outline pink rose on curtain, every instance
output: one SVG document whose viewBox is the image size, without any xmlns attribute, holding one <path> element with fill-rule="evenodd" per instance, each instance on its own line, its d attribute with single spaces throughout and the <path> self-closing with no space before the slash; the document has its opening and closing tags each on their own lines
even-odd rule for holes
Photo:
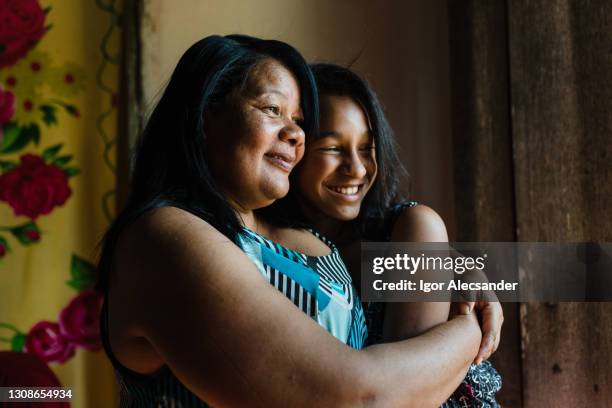
<svg viewBox="0 0 612 408">
<path fill-rule="evenodd" d="M 6 66 L 12 65 L 22 57 L 41 39 L 45 32 L 45 13 L 36 0 L 0 0 L 0 68 Z"/>
<path fill-rule="evenodd" d="M 37 356 L 46 362 L 56 362 L 63 363 L 74 355 L 75 350 L 75 346 L 61 334 L 60 327 L 57 323 L 46 321 L 40 321 L 32 327 L 27 335 L 24 348 L 24 351 L 33 354 Z"/>
<path fill-rule="evenodd" d="M 40 214 L 48 214 L 56 206 L 63 205 L 71 193 L 68 183 L 68 177 L 62 169 L 54 165 L 47 164 L 40 156 L 26 154 L 21 156 L 20 165 L 0 176 L 0 201 L 6 201 L 13 209 L 15 215 L 24 215 L 35 220 Z"/>
<path fill-rule="evenodd" d="M 89 289 L 82 292 L 74 298 L 71 301 L 61 312 L 59 318 L 59 323 L 62 335 L 75 344 L 86 349 L 93 351 L 97 350 L 101 348 L 101 344 L 99 328 L 99 319 L 102 303 L 102 297 L 96 290 Z"/>
</svg>

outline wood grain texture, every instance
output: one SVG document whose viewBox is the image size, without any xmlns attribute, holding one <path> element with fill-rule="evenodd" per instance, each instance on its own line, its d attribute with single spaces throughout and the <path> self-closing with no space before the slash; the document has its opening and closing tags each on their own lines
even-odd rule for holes
<svg viewBox="0 0 612 408">
<path fill-rule="evenodd" d="M 606 1 L 575 1 L 565 0 L 537 1 L 520 0 L 508 2 L 512 122 L 515 176 L 517 237 L 522 241 L 610 241 L 612 230 L 610 214 L 612 207 L 612 64 L 612 32 L 609 19 L 612 14 L 612 4 Z M 610 407 L 612 400 L 612 304 L 596 303 L 565 303 L 556 305 L 536 304 L 522 304 L 524 402 L 526 407 Z"/>
<path fill-rule="evenodd" d="M 140 26 L 142 7 L 142 0 L 124 0 L 122 20 L 122 47 L 119 98 L 119 135 L 117 145 L 117 211 L 123 209 L 127 202 L 129 193 L 130 173 L 130 154 L 143 127 L 144 117 L 142 110 L 142 82 L 140 72 L 140 61 L 141 57 L 140 50 Z"/>
<path fill-rule="evenodd" d="M 457 222 L 457 240 L 466 242 L 489 241 L 514 241 L 514 202 L 511 127 L 510 122 L 506 9 L 505 1 L 458 1 L 450 0 L 449 5 L 453 132 L 456 216 Z M 499 349 L 492 358 L 492 362 L 502 376 L 504 385 L 497 399 L 504 407 L 522 407 L 522 393 L 519 308 L 517 303 L 507 303 L 503 305 L 505 320 Z"/>
</svg>

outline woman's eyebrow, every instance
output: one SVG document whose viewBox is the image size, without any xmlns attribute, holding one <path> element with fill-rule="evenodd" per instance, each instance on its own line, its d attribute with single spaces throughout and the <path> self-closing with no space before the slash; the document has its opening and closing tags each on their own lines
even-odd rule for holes
<svg viewBox="0 0 612 408">
<path fill-rule="evenodd" d="M 269 94 L 273 94 L 278 95 L 286 99 L 287 97 L 287 95 L 283 92 L 279 90 L 275 89 L 262 89 L 259 93 L 260 96 L 265 96 Z"/>
</svg>

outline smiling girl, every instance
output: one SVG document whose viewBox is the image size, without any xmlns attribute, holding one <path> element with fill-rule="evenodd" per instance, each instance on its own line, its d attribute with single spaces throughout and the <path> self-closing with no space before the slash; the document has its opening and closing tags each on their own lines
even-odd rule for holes
<svg viewBox="0 0 612 408">
<path fill-rule="evenodd" d="M 430 242 L 447 242 L 448 238 L 444 222 L 436 212 L 427 206 L 410 201 L 402 201 L 399 191 L 399 184 L 404 170 L 397 155 L 392 133 L 376 96 L 367 83 L 348 69 L 330 64 L 315 64 L 313 68 L 320 96 L 320 128 L 317 136 L 308 140 L 304 158 L 296 168 L 291 184 L 292 196 L 306 223 L 338 245 L 358 288 L 359 282 L 360 242 L 365 241 Z M 449 319 L 450 302 L 410 303 L 368 304 L 365 311 L 369 316 L 369 343 L 392 341 L 416 336 Z M 475 305 L 483 317 L 483 340 L 475 362 L 462 386 L 446 404 L 452 406 L 469 401 L 470 405 L 459 406 L 497 406 L 495 394 L 501 386 L 501 379 L 490 363 L 480 364 L 494 352 L 499 343 L 499 335 L 503 318 L 499 303 L 481 302 Z"/>
</svg>

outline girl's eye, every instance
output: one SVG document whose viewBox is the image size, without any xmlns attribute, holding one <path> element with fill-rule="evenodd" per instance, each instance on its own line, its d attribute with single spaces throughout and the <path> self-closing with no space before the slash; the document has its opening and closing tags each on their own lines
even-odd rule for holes
<svg viewBox="0 0 612 408">
<path fill-rule="evenodd" d="M 339 152 L 342 150 L 339 147 L 335 146 L 330 146 L 328 147 L 324 147 L 320 149 L 321 151 L 328 152 Z"/>
<path fill-rule="evenodd" d="M 360 150 L 364 152 L 369 152 L 375 149 L 375 146 L 373 145 L 365 145 L 361 147 Z"/>
</svg>

